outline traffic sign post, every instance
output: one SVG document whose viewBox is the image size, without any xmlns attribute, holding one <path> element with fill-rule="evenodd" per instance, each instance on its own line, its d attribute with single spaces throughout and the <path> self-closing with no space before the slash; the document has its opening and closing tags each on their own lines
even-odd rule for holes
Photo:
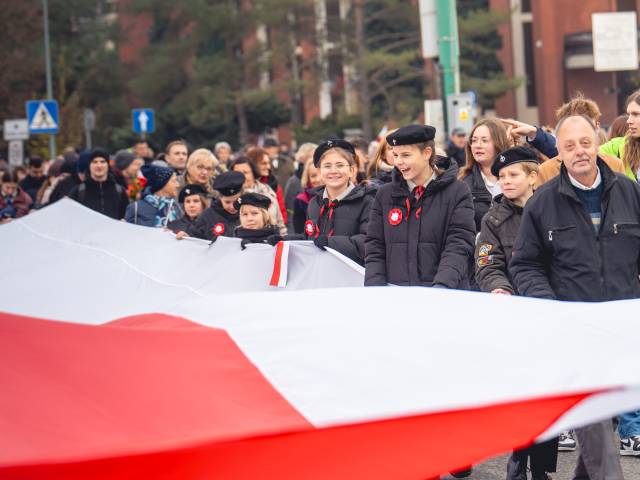
<svg viewBox="0 0 640 480">
<path fill-rule="evenodd" d="M 132 114 L 133 128 L 134 132 L 140 134 L 143 139 L 146 133 L 152 133 L 155 129 L 155 120 L 154 109 L 144 108 L 142 109 L 136 109 L 132 110 Z"/>
<path fill-rule="evenodd" d="M 95 114 L 93 110 L 88 108 L 84 110 L 83 119 L 83 124 L 85 132 L 85 141 L 87 150 L 90 150 L 92 147 L 92 138 L 91 133 L 95 128 Z"/>
<path fill-rule="evenodd" d="M 20 140 L 27 140 L 29 137 L 28 119 L 10 119 L 4 121 L 3 135 L 5 141 Z"/>
<path fill-rule="evenodd" d="M 10 140 L 8 143 L 8 161 L 11 166 L 22 166 L 24 162 L 24 146 L 22 140 Z"/>
<path fill-rule="evenodd" d="M 58 103 L 54 100 L 33 100 L 26 102 L 27 118 L 30 133 L 35 134 L 57 134 L 59 130 L 59 122 Z"/>
</svg>

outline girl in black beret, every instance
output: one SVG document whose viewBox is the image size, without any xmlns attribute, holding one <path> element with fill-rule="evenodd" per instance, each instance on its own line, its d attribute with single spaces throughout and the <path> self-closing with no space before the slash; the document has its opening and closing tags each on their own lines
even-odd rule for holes
<svg viewBox="0 0 640 480">
<path fill-rule="evenodd" d="M 239 212 L 240 224 L 235 230 L 234 235 L 236 237 L 242 239 L 241 246 L 244 251 L 248 243 L 265 243 L 274 245 L 283 239 L 279 234 L 279 230 L 269 211 L 271 200 L 267 197 L 263 195 L 249 192 L 242 195 L 236 202 L 236 207 Z"/>
<path fill-rule="evenodd" d="M 393 154 L 394 168 L 391 182 L 381 186 L 378 190 L 372 207 L 366 239 L 365 274 L 365 286 L 400 285 L 432 286 L 450 288 L 468 288 L 468 269 L 473 257 L 475 231 L 473 203 L 469 190 L 457 177 L 458 169 L 455 160 L 437 158 L 434 144 L 435 128 L 423 125 L 408 125 L 387 136 L 387 141 Z"/>
<path fill-rule="evenodd" d="M 329 247 L 359 263 L 364 265 L 364 246 L 370 209 L 376 189 L 367 186 L 353 185 L 352 180 L 357 172 L 357 166 L 355 149 L 350 143 L 343 140 L 331 140 L 321 143 L 315 150 L 313 160 L 315 167 L 319 169 L 322 186 L 313 190 L 307 213 L 307 219 L 303 228 L 306 238 L 312 240 L 316 246 L 322 249 Z"/>
<path fill-rule="evenodd" d="M 179 194 L 178 199 L 184 213 L 181 217 L 176 220 L 169 223 L 167 227 L 175 233 L 177 237 L 183 238 L 188 230 L 194 223 L 198 217 L 208 206 L 207 194 L 207 190 L 199 184 L 188 184 L 181 189 Z"/>
</svg>

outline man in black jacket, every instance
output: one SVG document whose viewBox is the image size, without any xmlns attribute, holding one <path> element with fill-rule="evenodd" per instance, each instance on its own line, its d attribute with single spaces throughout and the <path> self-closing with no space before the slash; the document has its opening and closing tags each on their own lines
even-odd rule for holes
<svg viewBox="0 0 640 480">
<path fill-rule="evenodd" d="M 119 220 L 123 218 L 128 204 L 128 197 L 125 189 L 115 181 L 115 177 L 109 172 L 108 153 L 100 149 L 96 149 L 90 152 L 88 174 L 83 182 L 74 187 L 69 194 L 69 198 L 73 199 L 89 208 L 112 218 Z"/>
<path fill-rule="evenodd" d="M 39 157 L 32 157 L 29 161 L 27 175 L 18 185 L 32 198 L 34 204 L 37 200 L 37 193 L 47 179 L 46 175 L 44 173 L 43 159 Z"/>
<path fill-rule="evenodd" d="M 526 205 L 510 265 L 510 270 L 516 289 L 525 296 L 573 301 L 601 301 L 636 298 L 640 297 L 639 269 L 640 257 L 640 186 L 624 176 L 613 172 L 597 155 L 598 144 L 595 125 L 585 116 L 570 116 L 560 120 L 557 129 L 557 144 L 562 162 L 560 175 L 542 186 Z M 581 448 L 574 478 L 617 480 L 623 478 L 610 420 L 575 430 Z"/>
</svg>

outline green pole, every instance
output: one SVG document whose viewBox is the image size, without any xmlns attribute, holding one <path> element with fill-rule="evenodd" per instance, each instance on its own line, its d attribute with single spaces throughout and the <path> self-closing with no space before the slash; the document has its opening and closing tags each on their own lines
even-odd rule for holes
<svg viewBox="0 0 640 480">
<path fill-rule="evenodd" d="M 459 68 L 459 49 L 456 6 L 456 0 L 437 0 L 437 18 L 439 50 L 439 62 L 441 66 L 443 75 L 443 96 L 446 104 L 446 97 L 452 94 L 456 94 L 460 92 Z"/>
<path fill-rule="evenodd" d="M 44 35 L 45 56 L 46 78 L 47 98 L 51 100 L 53 99 L 52 84 L 52 72 L 51 65 L 50 44 L 49 29 L 48 6 L 48 0 L 43 0 L 43 13 Z M 56 154 L 56 144 L 54 135 L 49 135 L 49 155 L 52 162 L 55 160 Z"/>
</svg>

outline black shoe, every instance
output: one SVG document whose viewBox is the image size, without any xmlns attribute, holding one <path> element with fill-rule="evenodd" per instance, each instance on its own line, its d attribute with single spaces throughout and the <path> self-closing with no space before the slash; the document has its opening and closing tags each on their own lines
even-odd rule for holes
<svg viewBox="0 0 640 480">
<path fill-rule="evenodd" d="M 467 468 L 453 472 L 450 473 L 453 477 L 458 478 L 465 478 L 470 476 L 472 472 L 472 467 L 467 467 Z"/>
<path fill-rule="evenodd" d="M 532 480 L 553 480 L 551 476 L 546 472 L 533 472 L 532 470 Z"/>
</svg>

